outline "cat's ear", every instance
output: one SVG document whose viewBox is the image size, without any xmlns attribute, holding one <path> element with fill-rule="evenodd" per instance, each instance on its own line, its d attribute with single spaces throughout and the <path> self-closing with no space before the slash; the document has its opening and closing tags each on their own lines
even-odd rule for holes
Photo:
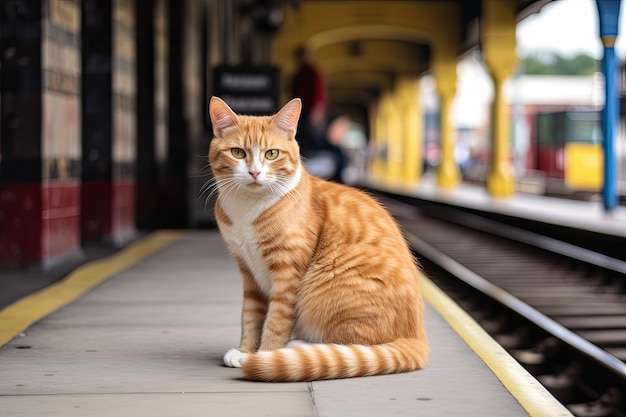
<svg viewBox="0 0 626 417">
<path fill-rule="evenodd" d="M 214 96 L 210 99 L 209 108 L 210 119 L 213 127 L 213 132 L 216 137 L 221 137 L 224 130 L 237 124 L 237 115 L 223 100 Z"/>
<path fill-rule="evenodd" d="M 294 138 L 297 127 L 302 107 L 301 101 L 298 97 L 288 102 L 274 117 L 273 123 L 280 129 L 288 133 L 290 138 Z"/>
</svg>

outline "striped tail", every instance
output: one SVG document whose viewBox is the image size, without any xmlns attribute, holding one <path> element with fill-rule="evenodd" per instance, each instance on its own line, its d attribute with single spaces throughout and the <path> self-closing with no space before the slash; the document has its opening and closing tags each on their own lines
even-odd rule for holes
<svg viewBox="0 0 626 417">
<path fill-rule="evenodd" d="M 428 347 L 426 341 L 415 338 L 401 338 L 389 343 L 371 346 L 361 345 L 309 344 L 268 351 L 262 351 L 248 355 L 242 365 L 245 378 L 250 380 L 283 382 L 290 381 L 310 381 L 326 379 L 334 379 L 394 373 L 407 372 L 423 368 L 426 364 L 428 357 Z"/>
</svg>

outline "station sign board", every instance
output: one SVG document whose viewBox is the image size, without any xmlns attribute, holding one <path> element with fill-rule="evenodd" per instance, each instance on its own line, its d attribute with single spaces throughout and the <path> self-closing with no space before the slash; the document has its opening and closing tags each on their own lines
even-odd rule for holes
<svg viewBox="0 0 626 417">
<path fill-rule="evenodd" d="M 279 71 L 277 67 L 271 66 L 219 66 L 214 69 L 213 78 L 213 95 L 217 96 L 224 100 L 236 113 L 250 115 L 269 115 L 278 112 L 279 94 Z"/>
</svg>

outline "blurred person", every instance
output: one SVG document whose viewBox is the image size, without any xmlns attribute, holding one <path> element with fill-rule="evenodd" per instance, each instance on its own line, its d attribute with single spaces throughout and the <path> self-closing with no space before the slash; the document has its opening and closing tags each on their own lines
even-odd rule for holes
<svg viewBox="0 0 626 417">
<path fill-rule="evenodd" d="M 301 99 L 302 103 L 302 109 L 296 136 L 307 167 L 312 174 L 318 176 L 335 181 L 341 182 L 341 173 L 346 164 L 346 159 L 340 147 L 332 143 L 327 136 L 327 100 L 325 83 L 322 74 L 313 64 L 309 50 L 304 46 L 299 46 L 295 53 L 295 57 L 298 62 L 298 68 L 292 80 L 292 95 Z"/>
<path fill-rule="evenodd" d="M 326 123 L 327 101 L 324 78 L 312 62 L 310 52 L 305 46 L 301 46 L 296 49 L 295 56 L 298 63 L 298 68 L 292 80 L 292 95 L 301 99 L 302 103 L 302 110 L 300 120 L 298 126 L 298 133 L 302 133 L 299 138 L 302 142 L 300 147 L 304 150 L 308 148 L 315 149 L 323 145 Z"/>
<path fill-rule="evenodd" d="M 343 178 L 342 175 L 348 164 L 348 160 L 344 150 L 344 140 L 350 128 L 351 124 L 350 118 L 344 115 L 339 115 L 329 119 L 328 126 L 326 133 L 327 144 L 326 145 L 326 150 L 330 152 L 336 160 L 336 166 L 335 175 L 331 179 L 337 182 L 343 182 Z"/>
</svg>

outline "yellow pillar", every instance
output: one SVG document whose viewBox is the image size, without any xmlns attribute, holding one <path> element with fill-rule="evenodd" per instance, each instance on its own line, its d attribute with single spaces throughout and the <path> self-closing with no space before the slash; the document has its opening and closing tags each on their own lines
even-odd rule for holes
<svg viewBox="0 0 626 417">
<path fill-rule="evenodd" d="M 516 47 L 516 13 L 517 1 L 511 0 L 483 0 L 483 17 L 482 47 L 484 60 L 489 68 L 494 85 L 494 98 L 492 116 L 493 123 L 491 168 L 487 180 L 487 186 L 489 194 L 495 197 L 508 197 L 515 193 L 515 180 L 510 158 L 510 122 L 508 105 L 505 101 L 503 91 L 504 82 L 512 75 L 517 62 Z"/>
<path fill-rule="evenodd" d="M 385 130 L 385 138 L 387 153 L 385 174 L 387 183 L 394 184 L 398 184 L 402 178 L 403 154 L 402 132 L 401 119 L 391 90 L 384 93 L 382 101 Z"/>
<path fill-rule="evenodd" d="M 452 189 L 456 187 L 460 180 L 460 176 L 459 169 L 454 157 L 454 148 L 456 144 L 456 134 L 455 129 L 452 123 L 452 104 L 456 91 L 456 83 L 457 79 L 456 68 L 456 59 L 455 55 L 447 54 L 446 58 L 442 57 L 436 58 L 432 70 L 436 83 L 436 87 L 440 100 L 440 137 L 441 159 L 437 174 L 437 183 L 440 188 L 445 189 Z"/>
<path fill-rule="evenodd" d="M 401 112 L 400 121 L 402 140 L 402 162 L 401 181 L 408 185 L 416 183 L 420 180 L 422 172 L 423 125 L 421 121 L 422 117 L 421 110 L 419 106 L 419 80 L 416 76 L 415 78 L 404 78 L 399 81 L 396 88 L 396 95 L 397 107 Z"/>
</svg>

